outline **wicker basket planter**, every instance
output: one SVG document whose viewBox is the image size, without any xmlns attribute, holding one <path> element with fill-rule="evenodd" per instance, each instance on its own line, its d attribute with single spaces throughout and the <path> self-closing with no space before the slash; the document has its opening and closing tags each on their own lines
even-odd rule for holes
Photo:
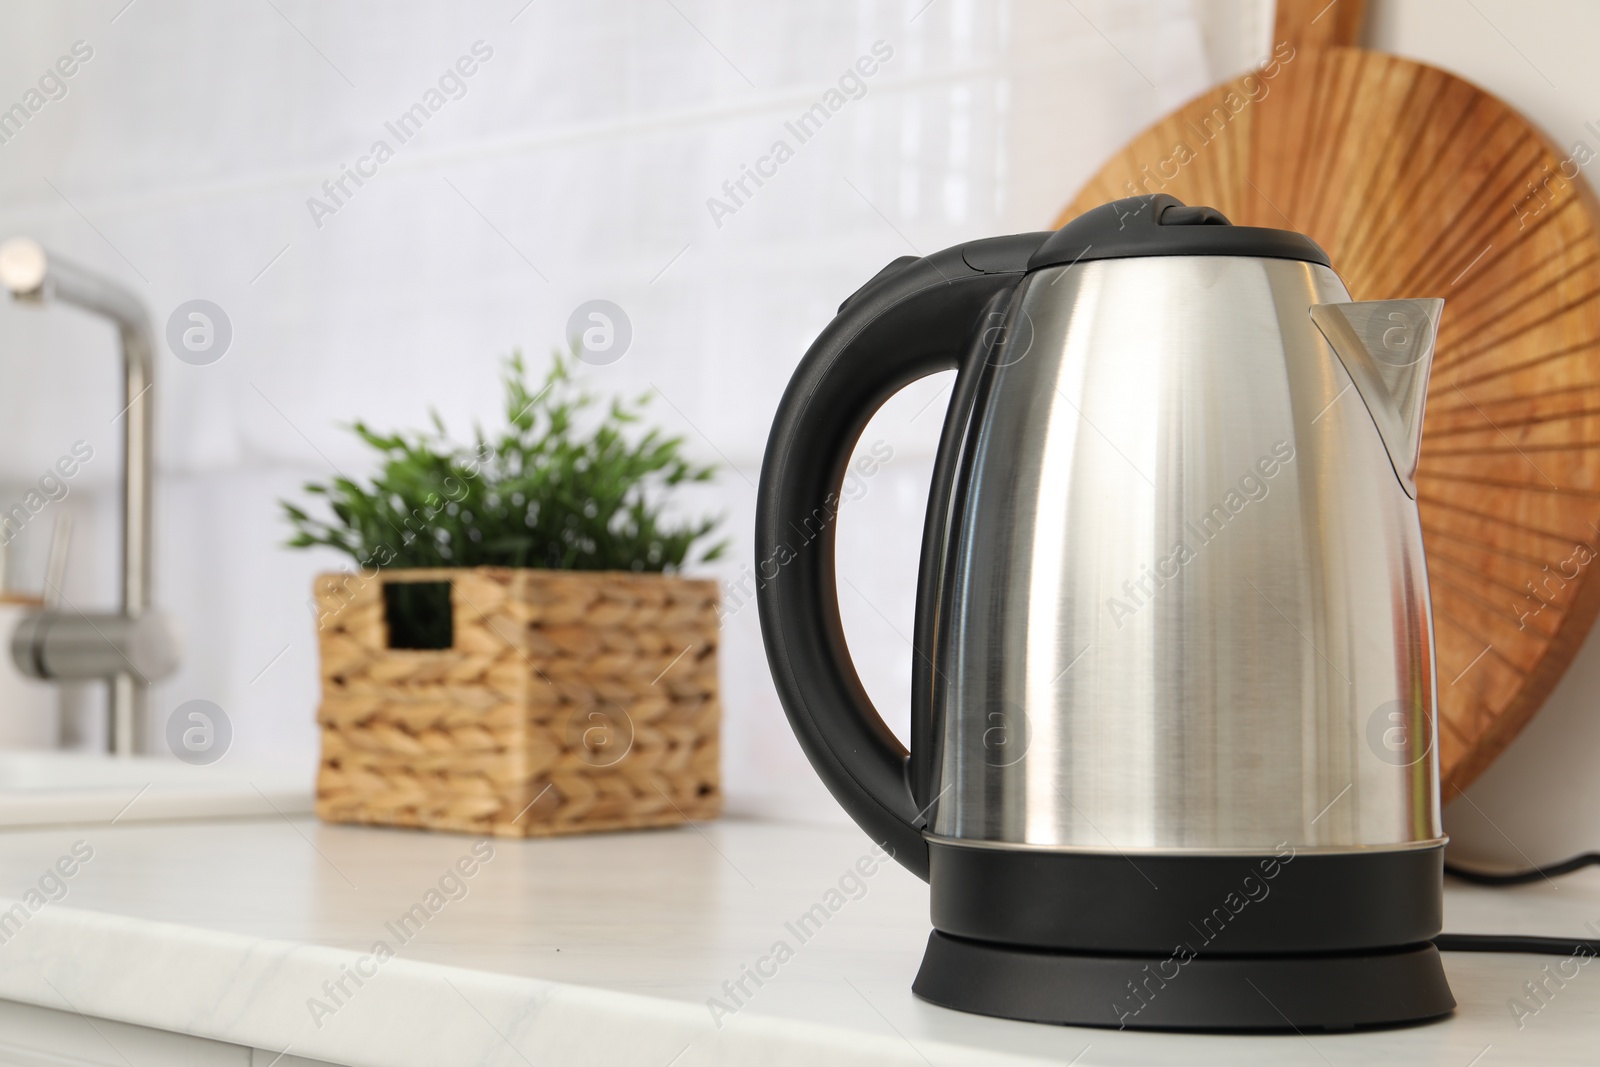
<svg viewBox="0 0 1600 1067">
<path fill-rule="evenodd" d="M 325 574 L 315 580 L 321 659 L 321 751 L 316 810 L 324 820 L 426 828 L 516 837 L 661 826 L 714 817 L 721 807 L 718 761 L 717 584 L 653 574 L 477 568 L 385 571 L 377 575 Z M 404 583 L 449 583 L 449 647 L 396 647 L 386 587 Z"/>
</svg>

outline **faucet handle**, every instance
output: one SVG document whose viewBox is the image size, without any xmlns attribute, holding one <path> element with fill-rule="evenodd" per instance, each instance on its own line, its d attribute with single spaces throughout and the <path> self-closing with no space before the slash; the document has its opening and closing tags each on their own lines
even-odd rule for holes
<svg viewBox="0 0 1600 1067">
<path fill-rule="evenodd" d="M 95 612 L 35 610 L 24 615 L 11 634 L 11 657 L 18 670 L 27 677 L 49 680 L 97 680 L 128 673 L 145 685 L 172 674 L 180 663 L 181 640 L 174 620 L 160 608 L 152 608 L 134 618 L 115 612 Z"/>
<path fill-rule="evenodd" d="M 51 542 L 46 564 L 42 597 L 45 610 L 53 610 L 59 607 L 62 596 L 62 586 L 64 582 L 72 531 L 72 517 L 66 513 L 58 513 L 53 525 Z"/>
</svg>

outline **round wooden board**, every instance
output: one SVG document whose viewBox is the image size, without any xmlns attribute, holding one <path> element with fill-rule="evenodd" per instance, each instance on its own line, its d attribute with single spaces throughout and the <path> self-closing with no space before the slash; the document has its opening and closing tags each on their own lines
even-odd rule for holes
<svg viewBox="0 0 1600 1067">
<path fill-rule="evenodd" d="M 1322 244 L 1355 300 L 1438 296 L 1446 300 L 1429 391 L 1418 484 L 1436 632 L 1442 786 L 1447 801 L 1488 766 L 1538 709 L 1579 648 L 1600 602 L 1600 317 L 1600 259 L 1596 203 L 1578 166 L 1600 151 L 1600 130 L 1581 151 L 1562 152 L 1505 103 L 1442 70 L 1360 48 L 1281 48 L 1278 65 L 1215 88 L 1145 131 L 1104 167 L 1057 219 L 1058 226 L 1093 206 L 1126 196 L 1162 192 L 1223 211 L 1235 224 L 1298 229 Z"/>
</svg>

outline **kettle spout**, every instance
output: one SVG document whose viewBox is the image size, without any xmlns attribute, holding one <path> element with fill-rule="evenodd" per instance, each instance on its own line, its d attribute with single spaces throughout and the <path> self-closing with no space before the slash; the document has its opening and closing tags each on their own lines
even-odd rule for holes
<svg viewBox="0 0 1600 1067">
<path fill-rule="evenodd" d="M 1435 298 L 1321 304 L 1310 307 L 1310 318 L 1336 353 L 1370 412 L 1402 486 L 1413 499 L 1416 495 L 1414 479 L 1419 457 L 1426 394 L 1443 300 Z"/>
</svg>

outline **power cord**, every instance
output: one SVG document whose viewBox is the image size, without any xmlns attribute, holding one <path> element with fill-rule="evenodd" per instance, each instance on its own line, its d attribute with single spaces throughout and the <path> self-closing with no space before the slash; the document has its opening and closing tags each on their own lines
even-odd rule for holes
<svg viewBox="0 0 1600 1067">
<path fill-rule="evenodd" d="M 1553 937 L 1491 934 L 1445 934 L 1434 937 L 1433 942 L 1440 951 L 1545 954 L 1567 956 L 1600 955 L 1600 939 L 1573 939 Z M 1587 866 L 1600 865 L 1600 852 L 1587 852 L 1553 864 L 1521 871 L 1500 873 L 1481 871 L 1446 863 L 1444 869 L 1446 874 L 1470 883 L 1492 887 L 1506 887 L 1527 884 L 1571 873 Z"/>
<path fill-rule="evenodd" d="M 1433 938 L 1433 944 L 1441 951 L 1492 953 L 1512 953 L 1545 954 L 1564 956 L 1600 955 L 1600 939 L 1569 939 L 1552 937 L 1490 934 L 1456 934 L 1444 933 Z"/>
<path fill-rule="evenodd" d="M 1590 851 L 1544 867 L 1535 867 L 1528 870 L 1502 873 L 1480 871 L 1448 863 L 1443 866 L 1446 874 L 1474 884 L 1498 887 L 1526 884 L 1564 875 L 1590 865 L 1600 865 L 1600 852 Z"/>
</svg>

